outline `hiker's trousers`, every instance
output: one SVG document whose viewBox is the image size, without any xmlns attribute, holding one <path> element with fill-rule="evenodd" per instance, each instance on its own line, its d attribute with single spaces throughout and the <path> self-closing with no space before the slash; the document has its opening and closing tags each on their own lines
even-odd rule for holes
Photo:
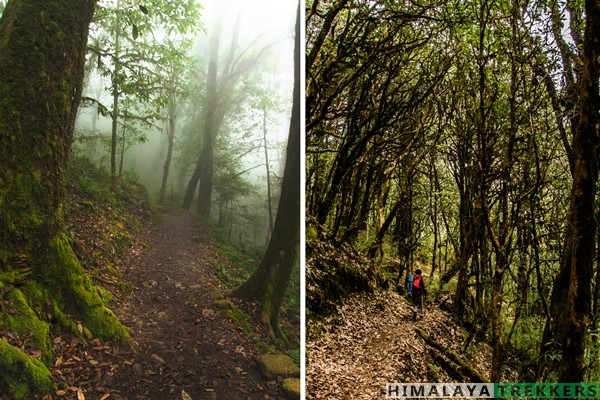
<svg viewBox="0 0 600 400">
<path fill-rule="evenodd" d="M 423 296 L 421 295 L 419 296 L 412 296 L 412 300 L 413 310 L 414 313 L 419 312 L 420 316 L 422 317 L 424 316 L 423 301 Z"/>
</svg>

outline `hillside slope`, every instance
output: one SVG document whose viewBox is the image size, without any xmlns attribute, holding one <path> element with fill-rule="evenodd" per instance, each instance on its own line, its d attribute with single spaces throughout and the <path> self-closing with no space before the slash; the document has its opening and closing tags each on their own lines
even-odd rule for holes
<svg viewBox="0 0 600 400">
<path fill-rule="evenodd" d="M 466 354 L 461 347 L 469 334 L 456 325 L 448 313 L 426 303 L 425 319 L 413 321 L 411 307 L 407 300 L 392 291 L 377 290 L 373 293 L 359 292 L 351 294 L 344 299 L 335 312 L 322 319 L 314 319 L 307 333 L 306 399 L 384 399 L 386 383 L 409 382 L 473 382 L 474 378 L 466 376 L 467 372 L 437 349 L 428 344 L 416 331 L 420 329 L 440 345 L 454 352 L 489 379 L 488 365 L 491 358 L 491 349 L 485 344 L 472 344 Z"/>
</svg>

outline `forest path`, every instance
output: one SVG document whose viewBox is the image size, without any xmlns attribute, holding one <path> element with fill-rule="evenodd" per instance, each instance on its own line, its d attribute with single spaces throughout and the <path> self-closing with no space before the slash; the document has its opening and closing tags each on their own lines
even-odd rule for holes
<svg viewBox="0 0 600 400">
<path fill-rule="evenodd" d="M 457 326 L 449 314 L 426 302 L 424 319 L 412 320 L 412 310 L 408 301 L 392 291 L 371 293 L 356 293 L 348 296 L 338 308 L 338 313 L 325 319 L 324 324 L 333 328 L 319 334 L 307 331 L 306 399 L 326 399 L 330 400 L 353 399 L 385 399 L 385 388 L 387 383 L 411 382 L 460 382 L 456 376 L 452 376 L 443 368 L 444 358 L 440 353 L 425 343 L 415 332 L 415 328 L 420 328 L 439 343 L 471 361 L 474 366 L 487 375 L 486 366 L 491 358 L 490 347 L 473 344 L 466 356 L 460 347 L 468 334 Z"/>
<path fill-rule="evenodd" d="M 193 215 L 179 210 L 163 214 L 161 222 L 152 228 L 149 236 L 150 248 L 133 255 L 124 264 L 124 278 L 133 288 L 120 307 L 112 308 L 124 324 L 132 329 L 132 336 L 137 345 L 119 355 L 121 362 L 110 385 L 110 399 L 147 400 L 182 399 L 182 389 L 194 400 L 209 399 L 283 399 L 278 385 L 267 384 L 259 374 L 255 359 L 258 352 L 253 342 L 214 305 L 216 288 L 219 284 L 213 268 L 204 257 L 208 239 L 194 222 Z"/>
</svg>

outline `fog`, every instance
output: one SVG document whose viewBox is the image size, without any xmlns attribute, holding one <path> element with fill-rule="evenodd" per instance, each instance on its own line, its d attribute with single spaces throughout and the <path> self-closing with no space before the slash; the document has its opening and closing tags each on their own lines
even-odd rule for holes
<svg viewBox="0 0 600 400">
<path fill-rule="evenodd" d="M 186 14 L 188 6 L 193 6 L 193 0 L 182 1 L 176 16 L 158 15 L 162 10 L 147 8 L 121 0 L 120 3 L 100 2 L 99 22 L 91 27 L 89 58 L 84 96 L 76 127 L 74 151 L 90 159 L 97 165 L 116 175 L 132 177 L 145 185 L 153 199 L 159 200 L 169 145 L 169 127 L 174 125 L 172 155 L 162 201 L 167 207 L 180 207 L 194 170 L 209 170 L 198 165 L 212 159 L 212 194 L 210 200 L 210 222 L 228 238 L 261 253 L 268 237 L 267 167 L 265 161 L 265 139 L 270 172 L 272 213 L 276 214 L 292 102 L 293 70 L 293 38 L 298 2 L 266 0 L 247 2 L 235 0 L 201 1 L 200 18 L 187 28 L 194 14 Z M 112 16 L 117 3 L 124 11 L 112 21 L 101 20 L 102 12 Z M 199 191 L 204 194 L 202 179 L 189 209 L 193 212 L 202 212 L 196 206 Z M 203 153 L 214 139 L 214 152 L 209 156 Z M 211 86 L 210 61 L 217 74 Z M 218 51 L 211 47 L 211 43 L 218 43 Z M 183 51 L 189 58 L 180 57 L 179 51 Z M 211 95 L 211 87 L 216 89 L 216 97 Z M 116 107 L 116 126 L 112 117 Z M 111 148 L 115 155 L 111 163 Z"/>
</svg>

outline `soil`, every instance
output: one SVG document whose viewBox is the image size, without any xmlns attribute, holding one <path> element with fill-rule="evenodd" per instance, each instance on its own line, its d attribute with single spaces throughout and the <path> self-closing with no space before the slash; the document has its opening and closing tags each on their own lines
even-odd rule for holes
<svg viewBox="0 0 600 400">
<path fill-rule="evenodd" d="M 124 346 L 118 347 L 95 340 L 67 339 L 55 338 L 55 353 L 59 355 L 53 372 L 56 380 L 63 382 L 63 389 L 45 398 L 61 398 L 114 400 L 217 399 L 237 400 L 262 399 L 284 399 L 278 382 L 265 380 L 260 374 L 255 358 L 260 354 L 253 340 L 241 331 L 239 325 L 215 305 L 215 298 L 224 290 L 205 256 L 209 235 L 196 225 L 192 215 L 183 211 L 173 211 L 162 215 L 162 221 L 154 226 L 145 227 L 144 246 L 135 246 L 119 268 L 123 273 L 123 280 L 130 285 L 131 291 L 117 299 L 111 308 L 125 325 L 130 328 L 134 344 L 130 347 Z"/>
</svg>

